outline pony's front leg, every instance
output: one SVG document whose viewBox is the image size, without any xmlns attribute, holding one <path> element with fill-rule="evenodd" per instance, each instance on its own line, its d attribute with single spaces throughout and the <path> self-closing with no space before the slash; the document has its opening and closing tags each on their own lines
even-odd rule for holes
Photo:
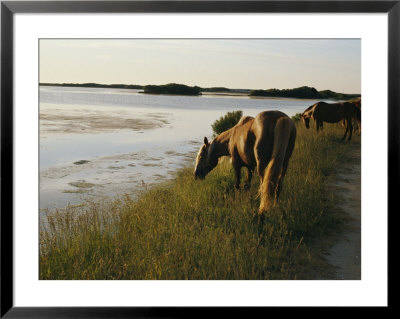
<svg viewBox="0 0 400 319">
<path fill-rule="evenodd" d="M 248 168 L 247 167 L 248 171 L 247 169 L 247 174 L 245 183 L 244 188 L 245 190 L 249 190 L 251 185 L 251 181 L 253 172 L 252 169 Z"/>
<path fill-rule="evenodd" d="M 322 132 L 323 126 L 323 121 L 320 121 L 316 120 L 316 127 L 317 133 L 320 129 Z"/>
<path fill-rule="evenodd" d="M 234 167 L 235 179 L 235 188 L 238 189 L 240 188 L 241 172 L 241 166 L 236 163 L 237 162 L 232 161 L 233 169 Z"/>
<path fill-rule="evenodd" d="M 346 137 L 349 130 L 349 123 L 346 119 L 345 124 L 345 133 L 341 140 L 343 141 Z"/>
</svg>

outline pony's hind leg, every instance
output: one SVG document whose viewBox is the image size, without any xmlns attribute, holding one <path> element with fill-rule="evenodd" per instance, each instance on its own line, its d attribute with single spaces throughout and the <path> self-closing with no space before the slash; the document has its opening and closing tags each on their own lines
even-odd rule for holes
<svg viewBox="0 0 400 319">
<path fill-rule="evenodd" d="M 346 128 L 345 133 L 342 139 L 342 141 L 346 139 L 347 133 L 349 134 L 348 139 L 348 141 L 350 141 L 352 136 L 353 127 L 352 123 L 352 119 L 346 119 L 345 122 L 346 126 L 345 126 Z"/>
<path fill-rule="evenodd" d="M 266 212 L 269 208 L 271 204 L 271 197 L 268 190 L 270 185 L 269 186 L 269 182 L 265 182 L 267 171 L 267 166 L 270 162 L 271 157 L 274 143 L 264 137 L 257 140 L 255 144 L 254 151 L 256 162 L 256 169 L 260 179 L 260 187 L 259 191 L 260 199 L 260 203 L 259 214 Z"/>
<path fill-rule="evenodd" d="M 297 134 L 296 131 L 292 131 L 289 142 L 287 148 L 283 164 L 282 172 L 280 177 L 278 181 L 278 184 L 276 192 L 276 199 L 278 199 L 281 191 L 282 189 L 283 180 L 285 176 L 288 166 L 288 164 L 294 149 L 296 137 Z"/>
<path fill-rule="evenodd" d="M 255 157 L 256 163 L 256 169 L 261 181 L 263 180 L 264 172 L 271 158 L 271 156 L 273 148 L 273 143 L 270 142 L 266 139 L 261 138 L 255 143 L 254 150 Z"/>
<path fill-rule="evenodd" d="M 251 185 L 252 176 L 253 172 L 251 168 L 247 168 L 247 172 L 244 188 L 245 190 L 249 190 Z"/>
<path fill-rule="evenodd" d="M 278 188 L 282 175 L 284 167 L 284 163 L 288 148 L 290 147 L 289 142 L 292 138 L 292 133 L 295 127 L 292 121 L 288 118 L 280 118 L 275 125 L 273 143 L 269 142 L 268 144 L 273 144 L 273 149 L 269 157 L 267 167 L 261 176 L 260 195 L 260 199 L 259 214 L 267 212 L 275 203 L 277 199 Z"/>
</svg>

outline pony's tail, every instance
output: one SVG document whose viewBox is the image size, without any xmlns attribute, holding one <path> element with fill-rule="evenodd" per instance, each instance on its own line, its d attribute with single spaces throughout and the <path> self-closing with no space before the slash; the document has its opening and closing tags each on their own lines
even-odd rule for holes
<svg viewBox="0 0 400 319">
<path fill-rule="evenodd" d="M 289 158 L 290 158 L 294 145 L 295 131 L 295 127 L 291 119 L 287 117 L 278 119 L 274 131 L 274 141 L 271 159 L 268 164 L 263 174 L 260 189 L 260 200 L 259 215 L 267 211 L 275 204 L 280 192 L 281 186 L 286 170 Z"/>
</svg>

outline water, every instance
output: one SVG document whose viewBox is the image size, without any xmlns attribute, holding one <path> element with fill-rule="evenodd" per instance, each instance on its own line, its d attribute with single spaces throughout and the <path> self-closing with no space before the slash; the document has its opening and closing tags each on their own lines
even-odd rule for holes
<svg viewBox="0 0 400 319">
<path fill-rule="evenodd" d="M 242 110 L 244 115 L 254 116 L 262 110 L 280 110 L 291 116 L 300 112 L 317 101 L 313 100 L 251 98 L 244 96 L 221 96 L 215 95 L 191 96 L 141 95 L 138 90 L 86 88 L 40 87 L 40 209 L 62 207 L 70 204 L 77 204 L 88 198 L 96 200 L 127 194 L 134 196 L 141 190 L 148 188 L 157 183 L 170 179 L 179 167 L 194 164 L 194 157 L 202 143 L 204 136 L 212 137 L 211 123 L 229 111 Z"/>
</svg>

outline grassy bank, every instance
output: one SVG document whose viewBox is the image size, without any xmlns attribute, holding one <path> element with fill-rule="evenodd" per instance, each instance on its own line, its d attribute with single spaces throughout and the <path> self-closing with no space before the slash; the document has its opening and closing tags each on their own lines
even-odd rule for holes
<svg viewBox="0 0 400 319">
<path fill-rule="evenodd" d="M 126 197 L 107 202 L 91 203 L 48 213 L 46 227 L 40 227 L 40 279 L 313 279 L 312 269 L 321 261 L 311 249 L 312 243 L 331 233 L 340 231 L 344 216 L 335 204 L 335 193 L 330 191 L 329 180 L 334 178 L 335 169 L 347 161 L 355 147 L 360 148 L 360 137 L 355 134 L 351 142 L 340 142 L 344 129 L 338 125 L 325 125 L 323 133 L 317 135 L 314 128 L 307 131 L 299 121 L 295 149 L 289 166 L 280 200 L 277 206 L 269 212 L 264 223 L 260 223 L 252 215 L 257 212 L 259 203 L 257 196 L 259 180 L 255 174 L 250 191 L 235 190 L 233 172 L 228 161 L 222 163 L 202 181 L 193 180 L 193 166 L 180 170 L 173 181 L 144 192 L 137 201 Z"/>
</svg>

